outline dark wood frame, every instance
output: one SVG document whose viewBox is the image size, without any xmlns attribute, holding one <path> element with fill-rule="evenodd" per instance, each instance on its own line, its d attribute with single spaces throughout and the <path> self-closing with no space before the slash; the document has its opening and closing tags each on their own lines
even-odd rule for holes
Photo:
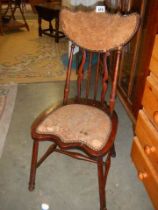
<svg viewBox="0 0 158 210">
<path fill-rule="evenodd" d="M 91 162 L 97 164 L 98 174 L 99 193 L 100 203 L 100 210 L 107 210 L 106 205 L 106 196 L 105 189 L 108 173 L 110 168 L 111 158 L 116 156 L 114 144 L 118 123 L 118 118 L 116 113 L 114 109 L 115 105 L 116 92 L 121 55 L 124 43 L 114 49 L 112 48 L 106 51 L 92 51 L 89 49 L 82 49 L 80 45 L 80 48 L 82 53 L 82 57 L 77 74 L 77 96 L 73 99 L 69 100 L 70 84 L 71 71 L 72 69 L 73 54 L 75 46 L 74 42 L 71 39 L 72 43 L 66 75 L 66 80 L 65 84 L 64 93 L 63 104 L 62 104 L 55 108 L 51 108 L 47 110 L 42 114 L 35 121 L 32 126 L 31 132 L 33 140 L 33 147 L 31 169 L 30 173 L 29 190 L 31 191 L 34 189 L 35 185 L 36 170 L 45 160 L 53 152 L 58 152 L 69 156 L 74 158 L 83 160 Z M 103 111 L 109 119 L 111 124 L 111 128 L 110 133 L 106 142 L 102 149 L 98 150 L 92 149 L 82 142 L 79 141 L 74 143 L 64 143 L 60 137 L 56 135 L 38 132 L 38 128 L 46 117 L 51 114 L 59 107 L 68 105 L 69 104 L 81 104 L 94 107 L 99 109 Z M 115 63 L 113 63 L 113 73 L 110 81 L 111 83 L 111 89 L 109 97 L 105 97 L 107 92 L 109 81 L 109 74 L 107 62 L 109 57 L 115 50 Z M 42 157 L 38 161 L 38 151 L 39 143 L 44 141 L 49 141 L 53 143 L 48 149 Z M 93 78 L 92 69 L 92 58 L 95 52 L 98 56 L 95 73 L 95 77 L 93 82 L 94 86 L 91 88 L 93 91 L 93 97 L 91 96 L 90 91 L 90 83 L 92 83 L 91 78 Z M 84 82 L 84 67 L 87 57 L 89 61 L 87 71 L 87 77 Z M 136 32 L 139 20 L 137 23 L 135 30 L 131 36 L 133 37 Z M 71 151 L 74 149 L 78 149 L 82 153 Z M 99 84 L 101 84 L 100 89 L 100 94 L 98 94 Z M 103 159 L 106 155 L 106 160 L 104 161 Z M 87 90 L 83 93 L 84 88 Z M 86 55 L 89 54 L 89 57 Z"/>
<path fill-rule="evenodd" d="M 157 34 L 158 22 L 158 1 L 153 0 L 147 1 L 149 0 L 140 0 L 142 1 L 135 0 L 131 0 L 133 6 L 131 6 L 130 11 L 136 11 L 136 12 L 140 10 L 140 5 L 138 4 L 142 3 L 141 8 L 141 26 L 137 34 L 136 41 L 135 51 L 134 54 L 133 61 L 130 72 L 130 76 L 129 89 L 128 93 L 125 92 L 122 87 L 118 83 L 118 94 L 128 113 L 134 123 L 135 123 L 138 113 L 138 112 L 141 107 L 141 103 L 146 77 L 149 73 L 149 65 L 152 53 L 155 38 L 156 32 Z M 132 99 L 130 99 L 131 89 L 132 88 L 133 88 L 132 93 L 133 91 Z M 137 78 L 134 78 L 134 72 L 137 72 L 136 77 Z M 131 86 L 132 84 L 133 82 L 133 87 Z"/>
<path fill-rule="evenodd" d="M 144 34 L 143 41 L 142 39 L 141 46 L 142 46 L 140 49 L 138 67 L 139 71 L 137 79 L 135 89 L 136 87 L 137 92 L 135 92 L 135 99 L 134 103 L 135 105 L 133 108 L 133 112 L 136 117 L 137 117 L 138 111 L 141 107 L 141 103 L 145 85 L 146 78 L 149 74 L 149 66 L 152 54 L 153 46 L 154 46 L 155 36 L 157 32 L 158 24 L 158 1 L 153 0 L 149 0 L 147 5 L 148 9 L 146 12 L 146 17 L 144 21 L 144 28 L 142 33 Z"/>
<path fill-rule="evenodd" d="M 35 5 L 35 8 L 37 12 L 38 16 L 38 28 L 39 36 L 43 36 L 41 35 L 44 34 L 55 38 L 55 42 L 59 43 L 59 39 L 63 38 L 65 37 L 64 33 L 59 30 L 59 15 L 61 7 L 60 4 L 61 3 L 59 0 L 59 5 L 55 6 L 53 6 L 53 2 L 48 2 L 42 3 Z M 45 29 L 42 29 L 42 20 L 48 21 L 49 23 L 49 27 Z M 52 20 L 55 20 L 55 27 L 53 28 L 52 24 Z"/>
</svg>

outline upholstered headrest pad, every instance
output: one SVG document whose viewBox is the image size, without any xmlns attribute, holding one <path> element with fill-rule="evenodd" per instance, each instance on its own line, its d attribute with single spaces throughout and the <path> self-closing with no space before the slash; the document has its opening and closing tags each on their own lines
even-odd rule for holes
<svg viewBox="0 0 158 210">
<path fill-rule="evenodd" d="M 64 32 L 68 37 L 71 40 L 81 47 L 94 51 L 107 51 L 111 49 L 119 47 L 127 43 L 133 36 L 137 30 L 139 21 L 139 15 L 135 13 L 131 14 L 127 16 L 123 16 L 119 14 L 99 13 L 94 12 L 96 11 L 72 11 L 68 9 L 63 8 L 60 15 L 61 25 Z"/>
</svg>

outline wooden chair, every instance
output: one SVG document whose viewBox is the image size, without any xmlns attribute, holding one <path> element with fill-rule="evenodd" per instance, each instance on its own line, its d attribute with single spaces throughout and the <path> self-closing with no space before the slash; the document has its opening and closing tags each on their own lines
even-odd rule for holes
<svg viewBox="0 0 158 210">
<path fill-rule="evenodd" d="M 92 11 L 89 12 L 79 11 L 74 12 L 65 8 L 61 12 L 61 24 L 64 32 L 73 43 L 71 49 L 66 77 L 63 103 L 56 107 L 52 107 L 41 114 L 35 121 L 32 126 L 33 147 L 31 169 L 30 173 L 29 190 L 32 191 L 35 186 L 35 182 L 36 170 L 52 152 L 58 152 L 74 158 L 91 162 L 97 164 L 100 201 L 100 210 L 106 210 L 105 187 L 111 161 L 111 156 L 115 156 L 114 142 L 116 134 L 118 122 L 117 114 L 114 110 L 117 82 L 119 62 L 121 57 L 121 52 L 122 48 L 134 35 L 138 28 L 139 16 L 136 14 L 132 14 L 128 16 L 122 16 L 119 14 L 112 15 L 107 13 L 103 14 Z M 78 71 L 77 86 L 77 96 L 73 99 L 69 99 L 71 68 L 75 43 L 82 48 L 82 60 Z M 109 78 L 108 74 L 107 59 L 113 49 L 117 51 L 117 56 L 113 78 L 111 78 L 110 92 L 107 102 L 105 100 L 105 95 L 107 91 Z M 38 160 L 38 152 L 39 144 L 46 141 L 53 142 L 44 155 Z M 98 59 L 96 69 L 92 69 L 92 61 L 94 53 L 97 53 Z M 87 57 L 89 59 L 89 63 L 87 71 L 85 71 L 84 66 Z M 99 74 L 101 59 L 103 62 L 102 74 Z M 73 149 L 77 149 L 83 153 L 71 151 Z M 101 82 L 100 94 L 99 91 L 99 79 Z M 106 156 L 105 162 L 102 160 Z M 96 78 L 93 80 L 93 75 Z"/>
</svg>

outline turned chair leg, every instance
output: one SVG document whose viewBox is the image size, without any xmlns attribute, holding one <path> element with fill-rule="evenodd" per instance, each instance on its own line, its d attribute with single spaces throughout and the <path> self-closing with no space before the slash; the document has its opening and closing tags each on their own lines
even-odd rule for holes
<svg viewBox="0 0 158 210">
<path fill-rule="evenodd" d="M 99 189 L 100 205 L 100 210 L 107 210 L 106 205 L 106 192 L 105 190 L 107 178 L 111 163 L 111 152 L 109 152 L 109 154 L 107 156 L 105 163 L 103 161 L 103 157 L 101 157 L 99 158 L 97 163 L 98 169 L 98 179 Z M 105 171 L 104 169 L 105 167 Z"/>
<path fill-rule="evenodd" d="M 35 186 L 35 182 L 36 174 L 37 164 L 38 152 L 39 142 L 35 140 L 34 141 L 33 146 L 32 157 L 31 168 L 30 175 L 29 186 L 29 190 L 32 191 L 34 190 Z"/>
<path fill-rule="evenodd" d="M 100 206 L 100 210 L 106 210 L 106 206 L 105 193 L 105 184 L 104 171 L 103 166 L 104 168 L 103 163 L 103 159 L 102 157 L 100 158 L 99 159 L 97 164 L 98 168 L 98 178 L 99 190 Z"/>
<path fill-rule="evenodd" d="M 114 143 L 111 149 L 111 155 L 113 158 L 116 157 L 116 153 L 115 146 Z"/>
</svg>

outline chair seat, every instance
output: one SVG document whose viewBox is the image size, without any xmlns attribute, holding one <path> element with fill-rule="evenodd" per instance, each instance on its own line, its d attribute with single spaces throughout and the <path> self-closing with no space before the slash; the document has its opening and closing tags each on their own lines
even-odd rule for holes
<svg viewBox="0 0 158 210">
<path fill-rule="evenodd" d="M 133 36 L 137 30 L 139 21 L 138 22 L 139 16 L 135 13 L 131 14 L 127 16 L 123 16 L 119 14 L 99 13 L 94 12 L 96 11 L 73 11 L 66 9 L 62 9 L 60 18 L 61 20 L 61 25 L 64 32 L 69 38 L 79 46 L 93 51 L 100 51 L 105 52 L 111 49 L 114 49 L 118 47 L 122 46 L 128 42 Z"/>
<path fill-rule="evenodd" d="M 106 113 L 99 109 L 91 106 L 78 104 L 72 104 L 70 105 L 66 105 L 57 109 L 49 114 L 38 126 L 36 130 L 37 134 L 50 134 L 58 136 L 61 140 L 62 142 L 67 143 L 79 143 L 84 144 L 90 148 L 96 151 L 98 151 L 102 149 L 106 144 L 110 135 L 111 131 L 111 127 L 112 127 L 110 118 L 109 117 Z"/>
</svg>

